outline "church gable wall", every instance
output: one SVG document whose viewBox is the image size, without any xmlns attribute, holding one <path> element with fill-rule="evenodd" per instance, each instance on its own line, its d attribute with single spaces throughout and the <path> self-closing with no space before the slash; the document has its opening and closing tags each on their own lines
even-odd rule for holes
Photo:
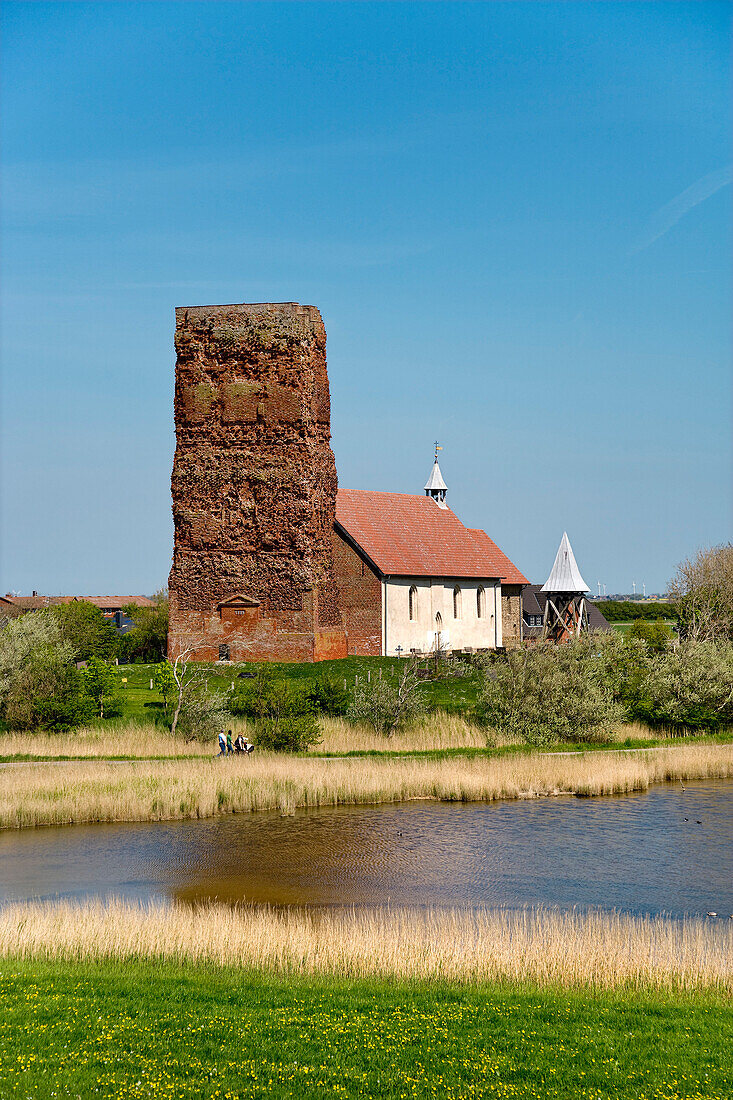
<svg viewBox="0 0 733 1100">
<path fill-rule="evenodd" d="M 366 560 L 335 530 L 333 534 L 334 562 L 342 620 L 347 634 L 348 650 L 349 655 L 364 656 L 380 656 L 382 651 L 382 582 Z"/>
<path fill-rule="evenodd" d="M 440 629 L 442 647 L 454 649 L 491 649 L 502 645 L 502 611 L 501 588 L 497 579 L 405 577 L 389 577 L 386 583 L 386 654 L 393 657 L 399 645 L 402 654 L 414 650 L 427 653 L 434 648 L 436 631 Z M 482 614 L 478 614 L 478 589 L 483 589 Z M 454 591 L 457 587 L 458 618 L 455 614 Z"/>
</svg>

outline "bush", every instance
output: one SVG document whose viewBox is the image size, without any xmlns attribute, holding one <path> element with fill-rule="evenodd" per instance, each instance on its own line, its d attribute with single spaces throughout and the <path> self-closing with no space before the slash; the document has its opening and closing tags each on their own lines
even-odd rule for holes
<svg viewBox="0 0 733 1100">
<path fill-rule="evenodd" d="M 729 642 L 690 642 L 682 642 L 675 651 L 669 650 L 653 658 L 641 683 L 631 709 L 632 716 L 653 726 L 660 726 L 679 731 L 694 730 L 714 731 L 733 723 L 733 644 Z"/>
<path fill-rule="evenodd" d="M 41 729 L 64 730 L 78 726 L 91 719 L 95 712 L 94 701 L 85 693 L 83 676 L 70 661 L 63 645 L 41 644 L 30 655 L 14 677 L 4 701 L 4 715 L 9 727 L 16 729 Z"/>
<path fill-rule="evenodd" d="M 417 662 L 410 660 L 405 665 L 396 681 L 385 678 L 368 682 L 361 679 L 357 682 L 352 700 L 346 715 L 350 722 L 363 722 L 369 725 L 378 733 L 388 737 L 409 725 L 426 712 L 426 705 L 420 694 L 420 689 L 425 681 L 420 678 Z"/>
<path fill-rule="evenodd" d="M 339 717 L 346 714 L 349 704 L 349 694 L 340 682 L 335 677 L 325 674 L 318 677 L 311 686 L 308 693 L 313 711 L 320 714 L 331 717 Z"/>
<path fill-rule="evenodd" d="M 652 652 L 662 653 L 673 639 L 673 633 L 668 624 L 660 619 L 654 622 L 637 619 L 630 628 L 627 637 L 641 639 Z"/>
<path fill-rule="evenodd" d="M 250 718 L 253 722 L 253 736 L 255 743 L 262 747 L 283 752 L 305 751 L 320 741 L 320 733 L 317 719 L 313 712 L 313 704 L 310 692 L 293 686 L 283 679 L 277 677 L 269 665 L 260 665 L 253 680 L 242 683 L 232 695 L 230 705 L 233 713 Z"/>
<path fill-rule="evenodd" d="M 188 741 L 196 739 L 206 740 L 217 736 L 218 732 L 230 720 L 230 710 L 225 695 L 220 692 L 209 692 L 203 683 L 195 682 L 186 691 L 182 700 L 175 733 Z"/>
<path fill-rule="evenodd" d="M 540 643 L 534 647 L 510 651 L 504 660 L 492 662 L 487 668 L 478 701 L 477 714 L 481 721 L 499 731 L 539 746 L 558 741 L 587 742 L 601 739 L 624 714 L 616 699 L 611 671 L 620 655 L 614 642 L 609 647 L 599 635 L 589 635 L 566 644 Z"/>
<path fill-rule="evenodd" d="M 83 677 L 73 665 L 74 651 L 70 643 L 62 641 L 58 621 L 51 610 L 24 615 L 0 626 L 0 713 L 9 727 L 20 729 L 67 729 L 81 724 L 94 715 L 93 702 L 85 695 Z"/>
</svg>

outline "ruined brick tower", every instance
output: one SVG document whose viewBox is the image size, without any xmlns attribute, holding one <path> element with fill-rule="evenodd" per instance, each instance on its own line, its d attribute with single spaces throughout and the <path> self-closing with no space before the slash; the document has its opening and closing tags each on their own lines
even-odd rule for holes
<svg viewBox="0 0 733 1100">
<path fill-rule="evenodd" d="M 311 661 L 346 656 L 346 642 L 339 611 L 332 550 L 337 478 L 330 438 L 330 401 L 326 362 L 326 333 L 319 311 L 310 305 L 268 303 L 185 308 L 176 309 L 176 369 L 175 414 L 177 442 L 172 478 L 174 553 L 170 580 L 169 657 L 195 646 L 192 659 Z"/>
</svg>

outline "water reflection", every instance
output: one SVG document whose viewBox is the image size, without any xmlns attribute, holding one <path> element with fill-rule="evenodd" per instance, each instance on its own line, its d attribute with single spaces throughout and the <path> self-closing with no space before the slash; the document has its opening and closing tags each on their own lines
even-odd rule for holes
<svg viewBox="0 0 733 1100">
<path fill-rule="evenodd" d="M 0 898 L 118 896 L 134 899 L 222 900 L 283 905 L 502 905 L 598 906 L 642 913 L 733 913 L 733 785 L 728 781 L 657 786 L 648 792 L 613 798 L 581 799 L 567 798 L 485 804 L 414 803 L 304 811 L 289 819 L 272 814 L 244 815 L 212 821 L 78 827 L 0 833 Z"/>
</svg>

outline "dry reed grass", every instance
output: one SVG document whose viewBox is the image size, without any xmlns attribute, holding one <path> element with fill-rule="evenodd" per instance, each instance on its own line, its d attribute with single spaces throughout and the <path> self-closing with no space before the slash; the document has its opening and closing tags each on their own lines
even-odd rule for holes
<svg viewBox="0 0 733 1100">
<path fill-rule="evenodd" d="M 208 756 L 217 752 L 213 742 L 195 741 L 188 743 L 179 738 L 172 738 L 164 728 L 148 723 L 131 721 L 120 725 L 84 727 L 66 734 L 42 732 L 0 734 L 0 756 L 60 757 L 140 757 Z M 389 750 L 410 752 L 464 748 L 486 748 L 488 733 L 460 716 L 438 712 L 426 716 L 420 723 L 389 740 L 363 725 L 353 725 L 340 718 L 322 718 L 320 722 L 322 742 L 313 748 L 315 753 L 336 753 L 384 751 Z M 656 735 L 640 723 L 620 726 L 617 732 L 618 739 L 648 739 Z M 513 743 L 507 738 L 492 733 L 490 742 L 498 748 Z M 247 732 L 247 722 L 233 718 L 228 724 L 236 732 Z"/>
<path fill-rule="evenodd" d="M 196 741 L 188 743 L 179 738 L 173 738 L 168 731 L 151 723 L 143 723 L 132 721 L 124 724 L 101 727 L 83 727 L 67 733 L 57 733 L 44 731 L 32 732 L 10 732 L 0 734 L 0 756 L 73 757 L 123 757 L 178 756 L 183 755 L 198 756 L 212 753 L 211 745 Z"/>
<path fill-rule="evenodd" d="M 485 801 L 569 794 L 592 796 L 640 790 L 665 779 L 733 778 L 733 745 L 691 745 L 634 753 L 607 753 L 434 760 L 414 758 L 309 759 L 261 753 L 246 759 L 167 761 L 126 763 L 82 762 L 59 765 L 42 763 L 0 768 L 0 828 L 102 821 L 139 821 L 209 817 L 236 812 L 272 809 L 291 815 L 297 808 L 344 804 L 396 802 L 419 798 L 452 801 Z"/>
<path fill-rule="evenodd" d="M 366 725 L 352 725 L 344 719 L 334 718 L 321 718 L 320 725 L 322 742 L 313 748 L 315 752 L 347 753 L 353 751 L 416 751 L 464 748 L 485 748 L 487 744 L 487 732 L 458 715 L 435 712 L 427 715 L 412 727 L 390 739 L 385 738 Z M 509 741 L 492 737 L 492 743 L 504 745 Z"/>
<path fill-rule="evenodd" d="M 416 910 L 316 911 L 231 908 L 213 903 L 193 910 L 182 905 L 144 907 L 115 902 L 21 904 L 0 911 L 0 956 L 73 959 L 165 959 L 260 969 L 267 972 L 358 978 L 418 979 L 471 983 L 496 981 L 570 987 L 707 990 L 733 993 L 733 922 L 632 918 L 613 913 L 567 913 L 545 910 L 506 911 Z"/>
</svg>

